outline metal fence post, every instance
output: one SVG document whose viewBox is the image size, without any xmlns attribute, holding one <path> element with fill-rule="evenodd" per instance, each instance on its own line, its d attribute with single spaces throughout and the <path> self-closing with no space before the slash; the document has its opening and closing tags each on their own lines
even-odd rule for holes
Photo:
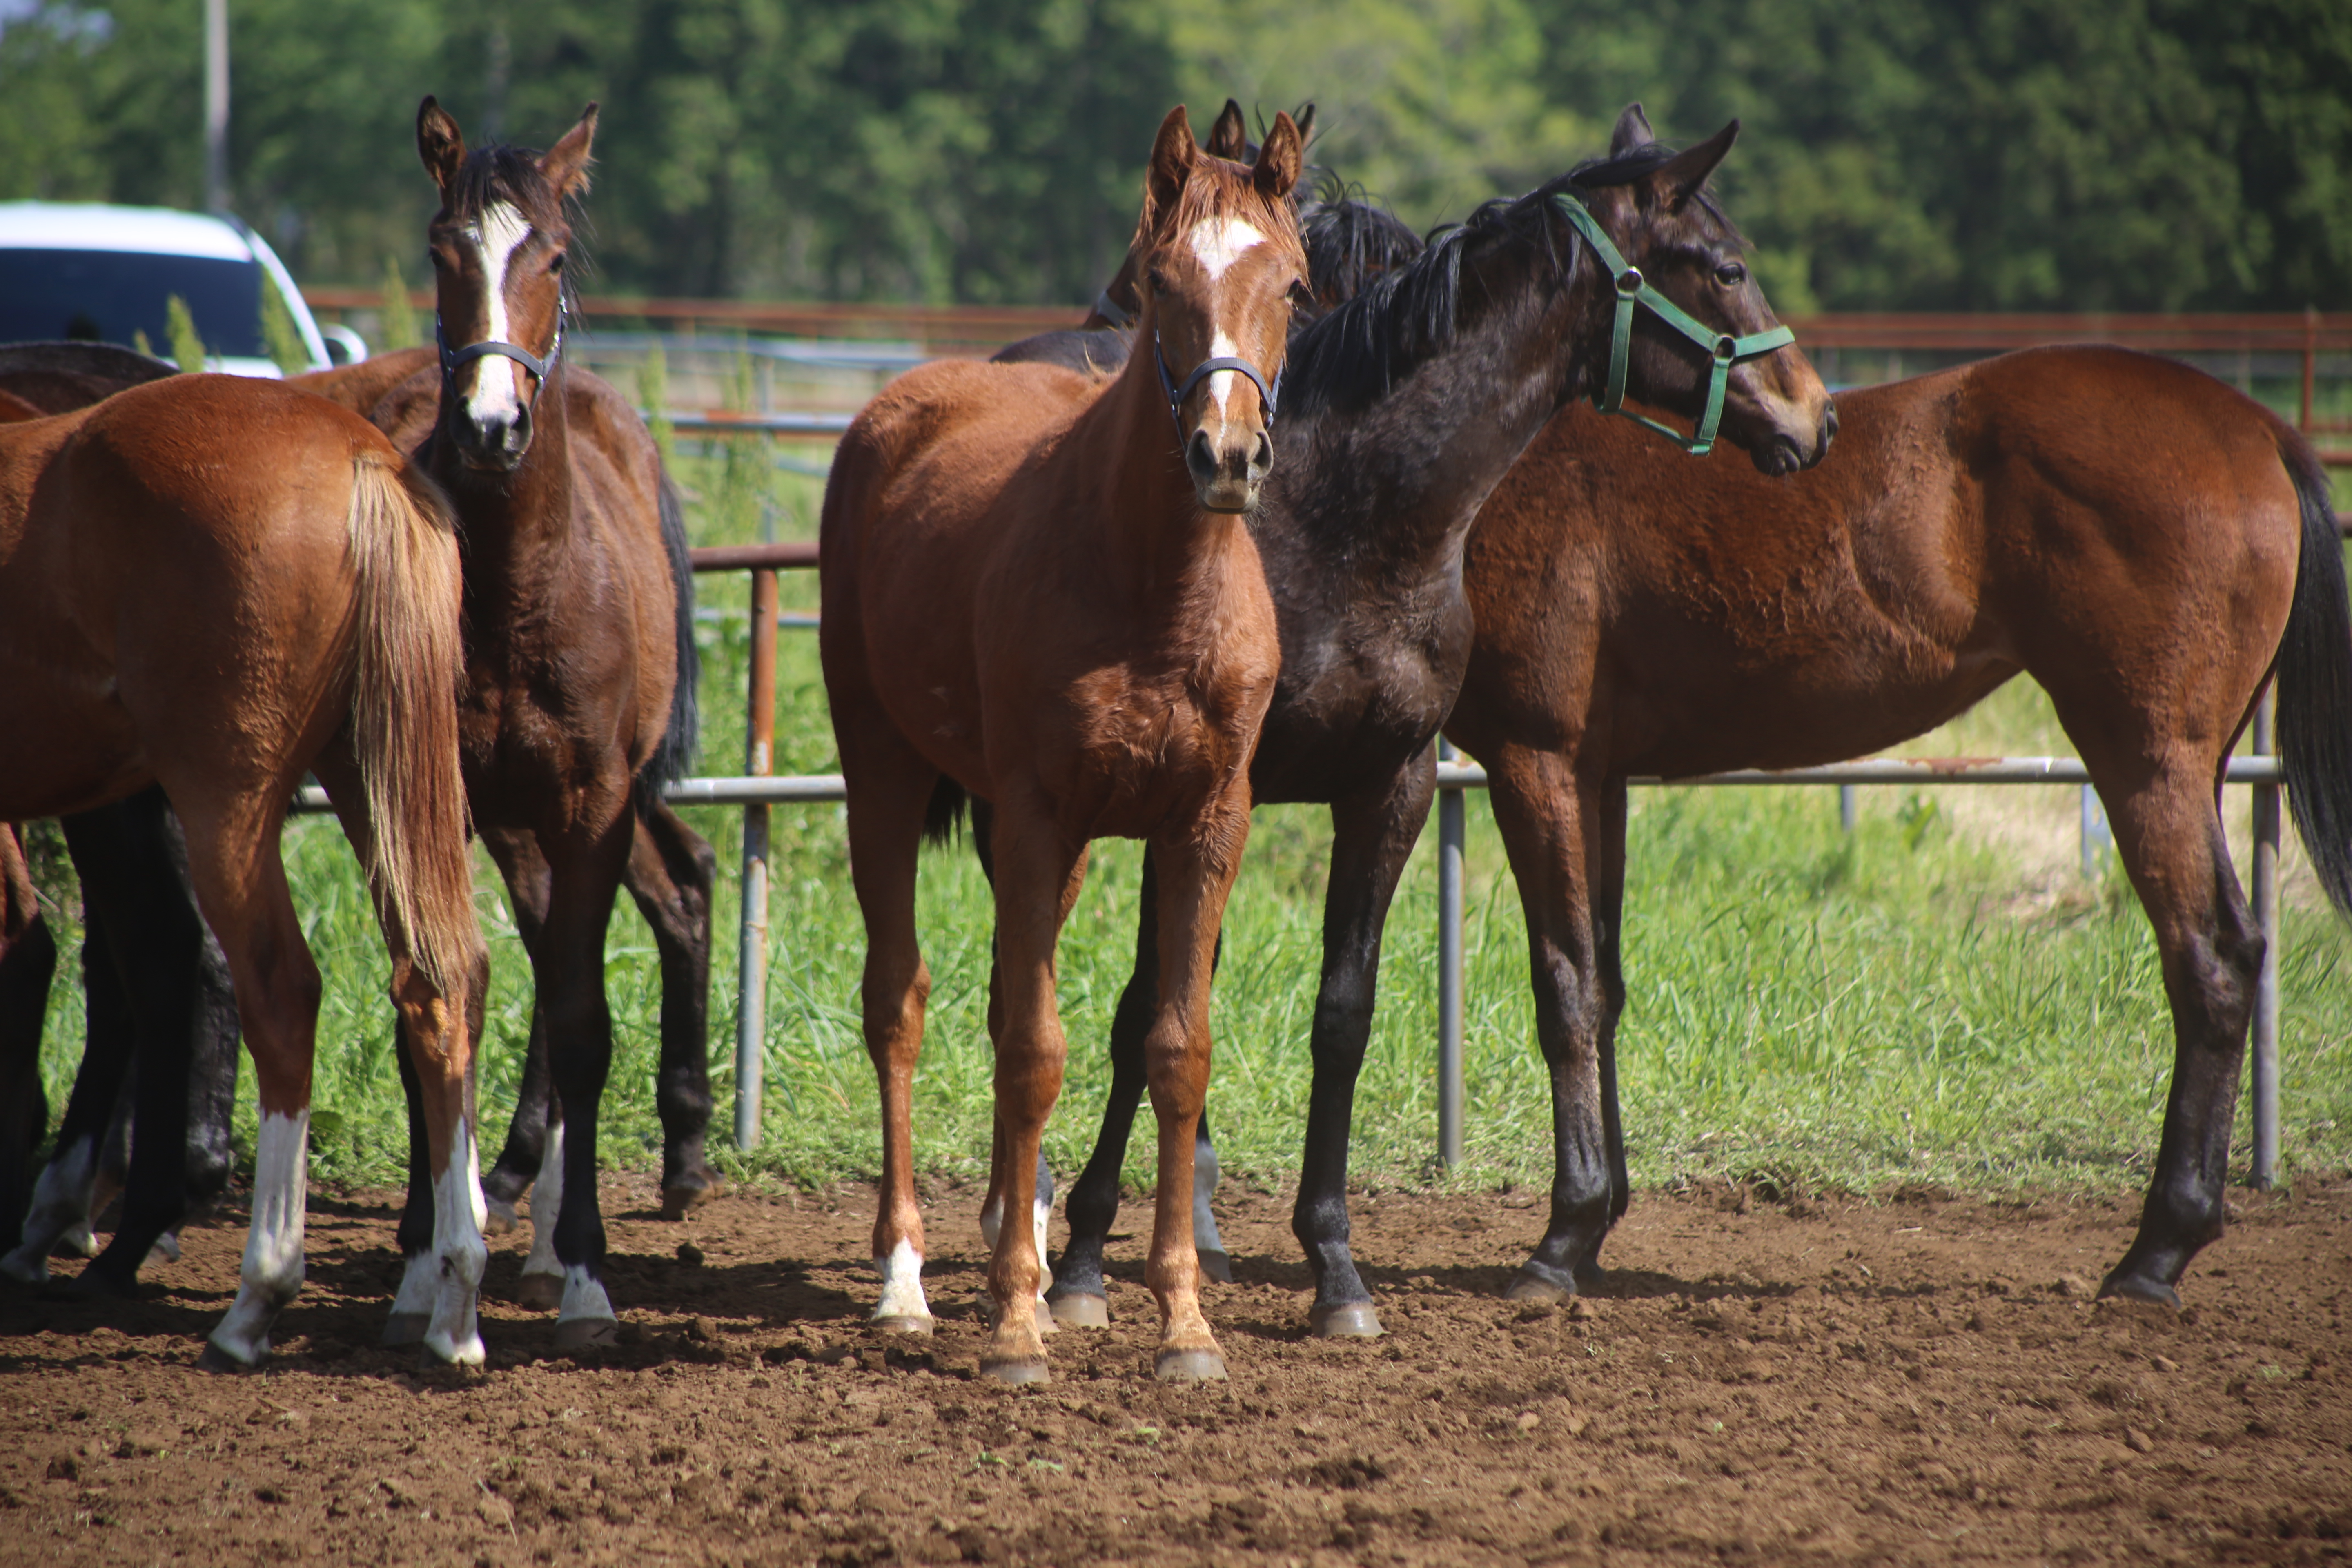
<svg viewBox="0 0 2352 1568">
<path fill-rule="evenodd" d="M 1841 829 L 1847 833 L 1853 832 L 1855 826 L 1857 807 L 1855 787 L 1851 784 L 1840 784 L 1838 788 L 1839 817 Z"/>
<path fill-rule="evenodd" d="M 2252 1147 L 2250 1175 L 2253 1185 L 2266 1189 L 2275 1183 L 2280 1143 L 2279 1015 L 2280 907 L 2277 862 L 2281 841 L 2281 797 L 2276 784 L 2256 784 L 2252 790 L 2253 858 L 2252 889 L 2254 912 L 2265 945 L 2255 994 L 2252 1027 Z M 2255 709 L 2252 748 L 2257 756 L 2274 753 L 2275 687 L 2266 688 Z"/>
<path fill-rule="evenodd" d="M 1465 792 L 1456 786 L 1438 791 L 1439 847 L 1439 1156 L 1447 1170 L 1459 1165 L 1464 1152 L 1464 856 L 1466 835 Z M 1439 761 L 1453 762 L 1454 750 L 1442 736 L 1436 742 Z"/>
<path fill-rule="evenodd" d="M 2080 849 L 2082 874 L 2087 879 L 2096 879 L 2100 858 L 2113 847 L 2113 832 L 2105 814 L 2103 805 L 2094 786 L 2086 783 L 2080 786 Z"/>
<path fill-rule="evenodd" d="M 735 1139 L 738 1149 L 748 1152 L 760 1142 L 768 944 L 770 807 L 763 803 L 744 806 L 736 1071 Z M 772 769 L 779 595 L 778 573 L 771 566 L 751 571 L 751 635 L 746 773 L 752 776 L 769 776 Z"/>
</svg>

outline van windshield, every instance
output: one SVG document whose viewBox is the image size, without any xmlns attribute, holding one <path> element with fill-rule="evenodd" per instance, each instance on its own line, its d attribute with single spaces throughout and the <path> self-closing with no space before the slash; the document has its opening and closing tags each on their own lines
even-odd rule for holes
<svg viewBox="0 0 2352 1568">
<path fill-rule="evenodd" d="M 257 261 L 119 251 L 0 247 L 0 342 L 73 339 L 100 341 L 133 348 L 135 336 L 143 332 L 150 353 L 168 358 L 172 353 L 165 302 L 174 293 L 185 300 L 209 356 L 268 358 L 261 329 L 262 268 Z"/>
</svg>

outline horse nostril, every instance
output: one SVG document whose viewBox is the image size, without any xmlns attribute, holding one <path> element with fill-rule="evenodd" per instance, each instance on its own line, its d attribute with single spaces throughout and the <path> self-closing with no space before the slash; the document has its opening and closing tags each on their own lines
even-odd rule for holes
<svg viewBox="0 0 2352 1568">
<path fill-rule="evenodd" d="M 1213 447 L 1205 430 L 1196 429 L 1184 449 L 1187 468 L 1198 482 L 1206 483 L 1214 477 L 1219 466 Z"/>
<path fill-rule="evenodd" d="M 1253 474 L 1261 478 L 1270 471 L 1274 455 L 1269 434 L 1262 429 L 1256 434 L 1250 464 Z"/>
<path fill-rule="evenodd" d="M 1819 446 L 1824 452 L 1834 438 L 1839 427 L 1839 418 L 1836 406 L 1832 401 L 1826 410 L 1822 423 Z"/>
</svg>

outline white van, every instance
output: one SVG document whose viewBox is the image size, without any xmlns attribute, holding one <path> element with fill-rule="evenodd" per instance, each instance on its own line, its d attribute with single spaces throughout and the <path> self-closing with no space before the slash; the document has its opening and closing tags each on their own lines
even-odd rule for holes
<svg viewBox="0 0 2352 1568">
<path fill-rule="evenodd" d="M 149 352 L 167 358 L 172 351 L 165 301 L 174 294 L 185 300 L 206 351 L 206 369 L 264 377 L 282 375 L 265 342 L 262 325 L 263 289 L 273 289 L 285 305 L 315 369 L 367 358 L 366 344 L 346 328 L 320 329 L 283 266 L 264 241 L 236 219 L 167 209 L 90 204 L 0 202 L 0 342 L 85 339 L 134 347 L 142 333 Z"/>
</svg>

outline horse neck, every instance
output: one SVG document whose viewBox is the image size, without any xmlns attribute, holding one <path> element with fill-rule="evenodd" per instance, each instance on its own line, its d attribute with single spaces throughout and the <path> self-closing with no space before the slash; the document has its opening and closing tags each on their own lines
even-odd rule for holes
<svg viewBox="0 0 2352 1568">
<path fill-rule="evenodd" d="M 1307 537 L 1318 556 L 1347 569 L 1353 595 L 1381 584 L 1402 584 L 1456 571 L 1464 541 L 1486 495 L 1579 385 L 1574 362 L 1590 353 L 1594 321 L 1605 334 L 1606 316 L 1595 310 L 1585 268 L 1562 284 L 1526 272 L 1507 289 L 1486 290 L 1465 279 L 1464 300 L 1486 296 L 1490 302 L 1386 395 L 1356 408 L 1324 411 L 1279 456 L 1276 479 L 1292 525 Z"/>
<path fill-rule="evenodd" d="M 568 364 L 560 358 L 532 406 L 533 436 L 523 460 L 511 473 L 488 476 L 466 468 L 446 441 L 436 438 L 433 473 L 453 500 L 464 541 L 468 602 L 499 598 L 536 599 L 544 582 L 567 569 L 573 542 L 573 475 L 566 413 Z"/>
<path fill-rule="evenodd" d="M 1148 346 L 1150 323 L 1147 318 L 1123 371 L 1081 416 L 1068 440 L 1070 449 L 1113 454 L 1101 486 L 1105 525 L 1100 557 L 1104 585 L 1125 599 L 1160 638 L 1180 643 L 1217 621 L 1228 579 L 1223 569 L 1233 550 L 1249 545 L 1247 526 L 1239 515 L 1210 512 L 1201 507 Z"/>
</svg>

